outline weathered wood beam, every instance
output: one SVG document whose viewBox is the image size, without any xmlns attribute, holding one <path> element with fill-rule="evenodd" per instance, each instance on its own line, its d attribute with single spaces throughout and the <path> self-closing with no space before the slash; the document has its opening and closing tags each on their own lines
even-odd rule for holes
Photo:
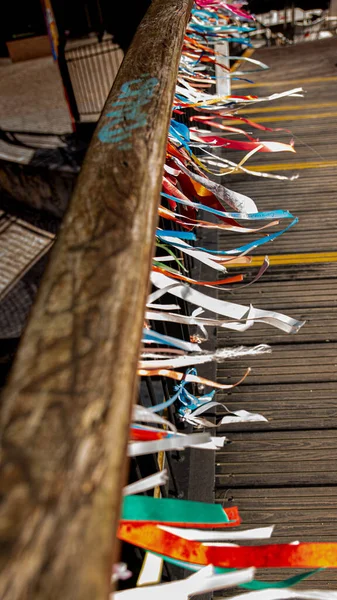
<svg viewBox="0 0 337 600">
<path fill-rule="evenodd" d="M 137 388 L 136 372 L 152 254 L 168 127 L 183 36 L 193 0 L 155 0 L 139 28 L 112 89 L 88 152 L 70 205 L 46 272 L 8 384 L 2 399 L 1 419 L 0 538 L 1 556 L 0 597 L 4 600 L 105 600 L 109 594 L 111 565 L 117 554 L 115 533 L 120 507 L 121 490 L 126 476 L 126 451 L 130 414 Z"/>
</svg>

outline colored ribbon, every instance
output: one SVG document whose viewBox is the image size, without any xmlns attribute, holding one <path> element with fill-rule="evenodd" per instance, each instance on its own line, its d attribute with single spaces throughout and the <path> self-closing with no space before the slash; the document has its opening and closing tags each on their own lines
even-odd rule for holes
<svg viewBox="0 0 337 600">
<path fill-rule="evenodd" d="M 154 488 L 157 486 L 161 486 L 166 484 L 168 480 L 167 470 L 166 469 L 147 477 L 128 485 L 123 488 L 123 495 L 126 496 L 135 494 L 139 494 Z"/>
<path fill-rule="evenodd" d="M 120 539 L 154 552 L 189 562 L 203 565 L 212 564 L 217 567 L 242 568 L 253 566 L 257 568 L 301 568 L 305 569 L 320 568 L 337 568 L 337 542 L 311 542 L 288 544 L 271 544 L 260 546 L 223 547 L 207 546 L 199 542 L 185 540 L 160 529 L 154 525 L 143 523 L 135 526 L 121 522 L 118 535 Z"/>
<path fill-rule="evenodd" d="M 177 381 L 181 381 L 185 379 L 189 382 L 198 383 L 219 389 L 229 389 L 237 386 L 241 384 L 246 378 L 250 372 L 250 368 L 248 368 L 241 379 L 235 383 L 230 385 L 228 384 L 222 384 L 218 382 L 212 381 L 196 375 L 188 374 L 183 373 L 169 369 L 152 369 L 144 369 L 138 368 L 138 376 L 150 376 L 152 377 L 156 375 L 173 379 Z"/>
<path fill-rule="evenodd" d="M 188 600 L 192 596 L 209 592 L 219 589 L 224 589 L 237 586 L 238 584 L 251 581 L 254 576 L 254 569 L 248 569 L 231 573 L 216 574 L 212 565 L 207 566 L 209 567 L 204 568 L 185 579 L 157 585 L 133 588 L 115 593 L 113 596 L 119 600 L 157 600 L 159 596 L 163 600 L 172 600 L 173 596 L 177 600 Z"/>
<path fill-rule="evenodd" d="M 205 295 L 183 284 L 176 285 L 172 286 L 172 280 L 164 275 L 152 272 L 151 277 L 151 281 L 157 288 L 166 289 L 170 286 L 169 293 L 186 301 L 221 315 L 238 320 L 237 324 L 233 323 L 229 328 L 243 331 L 252 325 L 254 318 L 258 318 L 260 321 L 278 328 L 288 333 L 296 333 L 301 327 L 305 323 L 276 312 L 257 309 L 252 306 L 248 307 L 241 305 L 219 300 Z M 239 320 L 247 318 L 251 320 L 244 323 L 239 323 Z"/>
<path fill-rule="evenodd" d="M 237 507 L 224 508 L 220 504 L 206 503 L 187 500 L 183 500 L 168 498 L 156 498 L 149 496 L 129 496 L 124 498 L 122 507 L 121 526 L 126 522 L 139 525 L 143 523 L 169 524 L 172 526 L 177 526 L 187 528 L 192 525 L 207 529 L 240 525 L 240 520 Z"/>
<path fill-rule="evenodd" d="M 230 348 L 220 348 L 212 352 L 202 352 L 197 355 L 185 355 L 174 358 L 154 360 L 139 360 L 139 369 L 153 370 L 164 369 L 172 369 L 181 368 L 192 365 L 203 364 L 214 361 L 218 362 L 222 362 L 226 360 L 230 360 L 245 356 L 254 356 L 271 352 L 271 347 L 265 344 L 261 344 L 253 347 L 246 347 L 242 346 Z"/>
</svg>

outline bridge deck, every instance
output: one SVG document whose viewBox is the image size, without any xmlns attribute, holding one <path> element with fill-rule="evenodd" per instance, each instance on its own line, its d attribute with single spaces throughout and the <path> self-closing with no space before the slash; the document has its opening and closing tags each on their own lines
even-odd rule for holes
<svg viewBox="0 0 337 600">
<path fill-rule="evenodd" d="M 265 414 L 270 422 L 226 427 L 232 442 L 216 455 L 216 498 L 238 504 L 245 524 L 249 526 L 276 524 L 275 541 L 284 542 L 296 540 L 336 541 L 337 531 L 337 247 L 336 239 L 337 171 L 337 68 L 336 41 L 332 39 L 274 50 L 260 49 L 253 57 L 270 64 L 271 70 L 255 77 L 256 86 L 234 84 L 234 93 L 255 93 L 262 96 L 302 85 L 306 93 L 303 99 L 285 99 L 274 104 L 258 104 L 251 108 L 247 116 L 269 127 L 283 127 L 294 132 L 297 155 L 277 154 L 260 154 L 251 160 L 250 165 L 258 164 L 264 170 L 289 176 L 297 172 L 301 176 L 295 181 L 265 180 L 251 176 L 234 176 L 225 179 L 228 186 L 254 198 L 260 210 L 287 208 L 300 218 L 299 224 L 273 243 L 265 247 L 273 264 L 259 283 L 235 293 L 233 300 L 283 312 L 307 320 L 306 324 L 296 336 L 287 336 L 264 325 L 256 325 L 244 334 L 235 336 L 222 329 L 217 334 L 218 346 L 268 342 L 272 347 L 273 353 L 218 366 L 218 379 L 223 382 L 228 376 L 237 378 L 248 365 L 253 368 L 252 373 L 238 389 L 221 397 L 229 409 L 243 408 Z M 300 586 L 337 589 L 337 570 L 321 571 Z M 238 237 L 219 234 L 219 247 L 223 249 L 237 245 Z M 291 575 L 289 571 L 275 570 L 268 573 L 259 573 L 263 579 L 279 579 Z M 262 134 L 261 139 L 289 139 L 289 133 Z M 240 245 L 253 238 L 240 236 Z M 259 264 L 262 259 L 255 257 L 254 264 Z M 228 299 L 228 294 L 220 293 L 220 297 Z"/>
</svg>

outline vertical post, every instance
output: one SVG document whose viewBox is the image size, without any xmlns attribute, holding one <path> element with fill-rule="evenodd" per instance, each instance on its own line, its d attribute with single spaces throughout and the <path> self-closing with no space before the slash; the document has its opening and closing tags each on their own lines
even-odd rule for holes
<svg viewBox="0 0 337 600">
<path fill-rule="evenodd" d="M 64 92 L 69 109 L 72 119 L 73 124 L 73 128 L 76 132 L 76 124 L 80 122 L 80 116 L 75 95 L 74 92 L 65 54 L 65 40 L 63 36 L 60 40 L 58 48 L 58 65 L 62 80 L 64 89 Z"/>
<path fill-rule="evenodd" d="M 41 0 L 44 14 L 53 57 L 58 64 L 59 70 L 62 80 L 65 97 L 69 110 L 72 122 L 73 129 L 76 130 L 76 125 L 79 121 L 80 117 L 74 92 L 65 56 L 65 47 L 66 41 L 63 24 L 61 23 L 57 23 L 51 2 L 51 0 Z"/>
<path fill-rule="evenodd" d="M 216 91 L 219 96 L 226 96 L 230 95 L 231 91 L 231 79 L 229 73 L 227 74 L 226 70 L 221 68 L 219 65 L 215 65 L 216 85 Z M 228 57 L 229 55 L 229 45 L 227 41 L 214 45 L 215 52 L 221 54 L 216 56 L 217 62 L 229 69 L 230 66 Z"/>
<path fill-rule="evenodd" d="M 295 26 L 296 28 L 295 21 L 295 5 L 294 1 L 292 1 L 291 8 L 291 38 L 294 42 L 295 36 Z"/>
</svg>

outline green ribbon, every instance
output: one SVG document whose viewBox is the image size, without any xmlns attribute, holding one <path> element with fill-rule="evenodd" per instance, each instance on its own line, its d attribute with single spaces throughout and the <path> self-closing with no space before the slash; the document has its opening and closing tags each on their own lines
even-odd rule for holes
<svg viewBox="0 0 337 600">
<path fill-rule="evenodd" d="M 158 238 L 156 241 L 156 246 L 163 249 L 167 251 L 167 253 L 171 255 L 175 260 L 178 265 L 180 266 L 183 271 L 188 272 L 188 270 L 183 264 L 181 260 L 179 260 L 175 253 L 167 245 L 158 241 Z"/>
<path fill-rule="evenodd" d="M 177 270 L 170 267 L 166 264 L 159 262 L 154 259 L 153 261 L 153 265 L 161 268 L 164 269 L 173 274 L 181 275 L 181 273 Z"/>
<path fill-rule="evenodd" d="M 150 496 L 134 495 L 124 497 L 121 519 L 129 521 L 148 521 L 160 523 L 207 524 L 225 524 L 230 522 L 227 515 L 219 504 L 211 504 L 200 502 L 167 498 L 155 498 Z"/>
</svg>

